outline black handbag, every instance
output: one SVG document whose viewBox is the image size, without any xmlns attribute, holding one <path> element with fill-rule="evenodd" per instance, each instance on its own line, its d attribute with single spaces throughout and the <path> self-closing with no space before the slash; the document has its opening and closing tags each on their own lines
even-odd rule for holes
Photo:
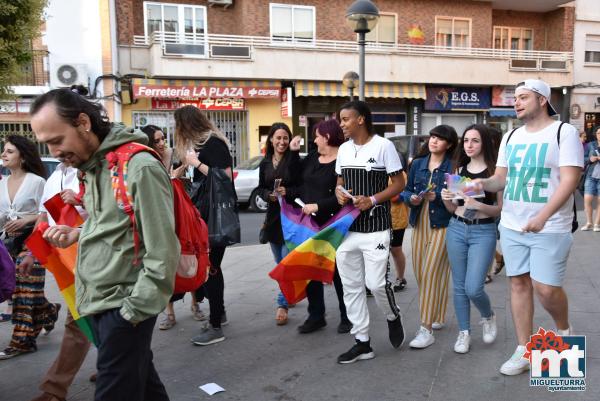
<svg viewBox="0 0 600 401">
<path fill-rule="evenodd" d="M 3 242 L 11 257 L 15 258 L 22 252 L 25 241 L 31 234 L 33 232 L 34 224 L 30 224 L 25 226 L 19 235 L 15 236 L 9 236 L 4 233 L 5 237 L 4 236 Z"/>
<path fill-rule="evenodd" d="M 269 242 L 269 239 L 266 230 L 266 225 L 267 224 L 263 223 L 259 232 L 259 243 L 261 244 L 265 244 Z"/>
<path fill-rule="evenodd" d="M 223 169 L 215 168 L 210 168 L 207 176 L 203 183 L 199 183 L 196 194 L 194 203 L 199 210 L 207 222 L 209 234 L 209 240 L 211 247 L 224 247 L 241 242 L 241 235 L 237 201 L 237 196 L 232 181 Z M 206 219 L 203 212 L 207 214 Z"/>
</svg>

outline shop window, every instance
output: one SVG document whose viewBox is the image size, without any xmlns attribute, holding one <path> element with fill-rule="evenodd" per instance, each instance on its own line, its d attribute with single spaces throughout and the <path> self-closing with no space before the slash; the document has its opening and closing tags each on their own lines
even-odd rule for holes
<svg viewBox="0 0 600 401">
<path fill-rule="evenodd" d="M 374 29 L 366 34 L 366 41 L 381 44 L 397 44 L 397 14 L 388 14 L 382 13 L 377 24 Z"/>
<path fill-rule="evenodd" d="M 533 50 L 533 29 L 528 28 L 514 27 L 494 26 L 493 37 L 493 45 L 495 49 L 514 50 Z"/>
<path fill-rule="evenodd" d="M 585 63 L 600 63 L 600 35 L 586 35 L 585 59 Z"/>
<path fill-rule="evenodd" d="M 376 133 L 387 138 L 397 136 L 406 135 L 406 113 L 382 112 L 372 112 L 373 126 Z"/>
<path fill-rule="evenodd" d="M 435 46 L 467 48 L 471 46 L 471 19 L 451 17 L 440 17 L 436 16 L 435 25 L 436 34 L 435 39 Z"/>
<path fill-rule="evenodd" d="M 206 7 L 202 6 L 192 6 L 176 4 L 155 3 L 144 1 L 144 34 L 149 37 L 153 32 L 160 31 L 170 33 L 169 40 L 181 42 L 197 40 L 197 35 L 204 35 L 206 32 Z"/>
<path fill-rule="evenodd" d="M 270 3 L 270 32 L 272 40 L 278 42 L 311 43 L 315 40 L 315 7 L 311 6 L 304 6 Z"/>
</svg>

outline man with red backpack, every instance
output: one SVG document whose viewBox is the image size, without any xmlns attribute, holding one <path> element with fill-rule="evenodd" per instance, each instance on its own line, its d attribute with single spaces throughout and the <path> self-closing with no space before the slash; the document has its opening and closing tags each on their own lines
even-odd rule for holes
<svg viewBox="0 0 600 401">
<path fill-rule="evenodd" d="M 173 190 L 167 173 L 161 162 L 148 152 L 138 152 L 125 164 L 117 163 L 115 150 L 131 142 L 146 143 L 147 137 L 143 133 L 125 128 L 122 124 L 110 123 L 102 107 L 67 89 L 56 89 L 38 97 L 31 107 L 32 127 L 39 141 L 47 144 L 51 154 L 84 172 L 85 194 L 83 200 L 89 217 L 81 230 L 59 225 L 49 228 L 43 236 L 55 246 L 66 247 L 79 240 L 79 249 L 76 272 L 76 305 L 81 316 L 91 316 L 95 338 L 98 343 L 97 382 L 95 400 L 132 401 L 169 400 L 168 395 L 154 367 L 150 345 L 157 315 L 164 309 L 172 293 L 180 251 L 179 241 L 176 235 L 173 208 Z"/>
</svg>

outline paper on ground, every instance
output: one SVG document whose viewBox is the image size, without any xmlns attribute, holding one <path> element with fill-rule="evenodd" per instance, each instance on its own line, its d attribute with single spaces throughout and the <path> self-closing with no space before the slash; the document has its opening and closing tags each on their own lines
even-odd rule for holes
<svg viewBox="0 0 600 401">
<path fill-rule="evenodd" d="M 206 392 L 207 394 L 212 395 L 219 392 L 225 391 L 225 389 L 215 383 L 208 383 L 206 384 L 198 387 L 200 389 Z"/>
</svg>

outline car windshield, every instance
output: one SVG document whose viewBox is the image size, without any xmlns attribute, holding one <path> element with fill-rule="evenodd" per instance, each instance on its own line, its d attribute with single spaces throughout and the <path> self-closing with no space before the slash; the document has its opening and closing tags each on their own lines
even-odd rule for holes
<svg viewBox="0 0 600 401">
<path fill-rule="evenodd" d="M 260 163 L 263 159 L 263 156 L 257 156 L 242 162 L 236 166 L 237 171 L 238 170 L 253 170 L 258 168 L 260 164 Z"/>
</svg>

